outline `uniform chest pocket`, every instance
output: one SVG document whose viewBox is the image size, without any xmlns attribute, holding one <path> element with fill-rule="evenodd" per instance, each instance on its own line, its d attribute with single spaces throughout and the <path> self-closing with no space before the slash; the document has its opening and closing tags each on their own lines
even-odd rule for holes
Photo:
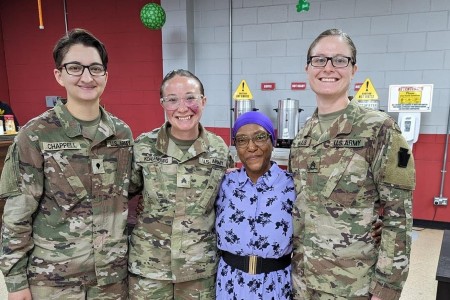
<svg viewBox="0 0 450 300">
<path fill-rule="evenodd" d="M 174 204 L 173 197 L 168 191 L 170 190 L 174 194 L 176 190 L 176 183 L 174 179 L 176 176 L 176 165 L 162 165 L 158 163 L 144 163 L 142 169 L 142 171 L 144 186 L 143 192 L 145 201 L 145 209 L 147 210 L 170 213 L 171 211 L 169 208 Z"/>
<path fill-rule="evenodd" d="M 212 209 L 214 205 L 217 194 L 225 169 L 214 165 L 200 165 L 196 166 L 186 168 L 187 173 L 191 172 L 190 176 L 191 180 L 190 188 L 186 190 L 186 212 L 191 215 L 195 215 L 199 216 L 204 214 L 208 214 Z"/>
<path fill-rule="evenodd" d="M 82 200 L 87 197 L 87 191 L 75 170 L 73 165 L 79 165 L 81 169 L 87 171 L 88 161 L 88 157 L 81 155 L 73 155 L 66 153 L 63 151 L 44 151 L 44 172 L 47 186 L 57 203 L 65 210 L 69 210 Z M 69 156 L 71 157 L 69 162 Z"/>
<path fill-rule="evenodd" d="M 129 188 L 131 169 L 132 151 L 130 147 L 123 147 L 119 149 L 117 155 L 117 163 L 116 168 L 114 185 L 118 194 L 122 193 L 126 197 L 128 194 L 128 186 Z"/>
<path fill-rule="evenodd" d="M 351 149 L 345 148 L 336 150 L 340 153 L 340 159 L 336 163 L 332 163 L 325 166 L 322 165 L 321 168 L 327 168 L 330 170 L 330 174 L 326 183 L 321 193 L 327 200 L 332 195 L 331 200 L 347 207 L 353 204 L 361 190 L 361 188 L 366 182 L 368 171 L 368 164 L 365 158 Z"/>
<path fill-rule="evenodd" d="M 206 214 L 207 213 L 213 208 L 215 201 L 225 170 L 223 169 L 213 169 L 211 173 L 210 177 L 207 183 L 206 187 L 200 197 L 199 205 L 203 210 Z"/>
</svg>

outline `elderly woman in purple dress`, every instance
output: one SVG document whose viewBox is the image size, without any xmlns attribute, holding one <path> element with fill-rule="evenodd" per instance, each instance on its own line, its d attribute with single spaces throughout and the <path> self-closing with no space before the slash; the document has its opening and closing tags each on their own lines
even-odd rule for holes
<svg viewBox="0 0 450 300">
<path fill-rule="evenodd" d="M 295 200 L 295 191 L 292 176 L 277 165 L 271 158 L 275 142 L 274 130 L 271 120 L 261 112 L 247 112 L 237 119 L 233 128 L 233 137 L 239 158 L 244 167 L 225 175 L 216 202 L 216 228 L 218 239 L 218 246 L 221 256 L 217 273 L 216 290 L 216 299 L 220 300 L 241 299 L 249 300 L 254 299 L 291 299 L 292 290 L 291 285 L 291 260 L 293 227 L 292 222 L 292 207 Z"/>
</svg>

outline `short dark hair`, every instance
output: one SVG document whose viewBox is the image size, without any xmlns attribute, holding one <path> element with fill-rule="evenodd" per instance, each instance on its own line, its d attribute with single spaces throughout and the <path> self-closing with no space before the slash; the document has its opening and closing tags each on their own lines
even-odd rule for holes
<svg viewBox="0 0 450 300">
<path fill-rule="evenodd" d="M 76 28 L 71 30 L 61 38 L 58 41 L 54 47 L 53 52 L 53 56 L 56 68 L 59 69 L 61 65 L 64 58 L 72 45 L 81 44 L 87 47 L 92 47 L 96 48 L 99 53 L 100 57 L 105 68 L 107 68 L 108 60 L 108 55 L 104 44 L 91 33 L 84 29 Z"/>
<path fill-rule="evenodd" d="M 202 83 L 199 79 L 199 78 L 189 71 L 188 70 L 180 69 L 175 69 L 166 74 L 161 84 L 160 89 L 160 95 L 161 99 L 164 95 L 163 94 L 163 89 L 167 81 L 171 79 L 176 76 L 187 77 L 192 78 L 198 82 L 200 87 L 200 92 L 203 96 L 204 94 L 204 88 Z"/>
<path fill-rule="evenodd" d="M 328 29 L 320 34 L 311 44 L 308 50 L 307 55 L 307 60 L 309 63 L 311 56 L 311 54 L 312 50 L 322 38 L 330 36 L 337 36 L 341 37 L 346 41 L 349 46 L 352 53 L 351 56 L 352 61 L 352 65 L 356 64 L 356 56 L 357 52 L 356 47 L 353 42 L 349 35 L 341 30 L 342 29 Z"/>
</svg>

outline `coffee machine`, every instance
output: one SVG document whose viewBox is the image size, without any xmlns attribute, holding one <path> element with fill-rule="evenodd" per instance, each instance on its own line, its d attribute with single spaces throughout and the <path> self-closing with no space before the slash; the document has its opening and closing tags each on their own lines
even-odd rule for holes
<svg viewBox="0 0 450 300">
<path fill-rule="evenodd" d="M 255 108 L 255 101 L 252 99 L 246 99 L 244 100 L 235 100 L 234 107 L 233 109 L 232 107 L 232 111 L 234 111 L 234 121 L 241 115 L 247 112 L 252 111 L 256 111 L 259 109 Z"/>
<path fill-rule="evenodd" d="M 276 147 L 281 148 L 290 148 L 291 144 L 297 133 L 299 129 L 299 113 L 304 110 L 299 107 L 299 100 L 287 98 L 278 101 L 278 108 L 274 109 L 277 113 L 277 132 Z"/>
</svg>

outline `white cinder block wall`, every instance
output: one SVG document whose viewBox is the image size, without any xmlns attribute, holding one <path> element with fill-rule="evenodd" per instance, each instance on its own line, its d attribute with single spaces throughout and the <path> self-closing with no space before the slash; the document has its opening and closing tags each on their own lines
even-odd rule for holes
<svg viewBox="0 0 450 300">
<path fill-rule="evenodd" d="M 271 117 L 276 125 L 276 108 L 279 99 L 291 98 L 300 100 L 300 107 L 305 110 L 300 116 L 302 123 L 315 109 L 315 97 L 309 86 L 303 91 L 291 91 L 291 82 L 308 82 L 304 71 L 307 47 L 319 33 L 329 28 L 340 28 L 350 34 L 358 49 L 357 60 L 359 70 L 355 76 L 350 94 L 355 94 L 354 83 L 362 83 L 366 78 L 370 78 L 380 98 L 380 109 L 387 109 L 388 90 L 389 84 L 433 83 L 434 87 L 432 113 L 422 113 L 421 134 L 445 134 L 450 101 L 450 0 L 309 0 L 311 9 L 307 12 L 296 12 L 297 0 L 162 0 L 161 4 L 167 14 L 167 21 L 163 28 L 163 46 L 164 74 L 175 68 L 186 68 L 194 72 L 204 82 L 208 103 L 201 122 L 207 127 L 230 128 L 233 103 L 232 96 L 241 81 L 245 79 L 253 95 L 256 107 Z M 276 82 L 276 91 L 261 91 L 261 82 Z M 233 40 L 230 46 L 230 32 Z M 230 1 L 232 6 L 230 18 Z"/>
</svg>

